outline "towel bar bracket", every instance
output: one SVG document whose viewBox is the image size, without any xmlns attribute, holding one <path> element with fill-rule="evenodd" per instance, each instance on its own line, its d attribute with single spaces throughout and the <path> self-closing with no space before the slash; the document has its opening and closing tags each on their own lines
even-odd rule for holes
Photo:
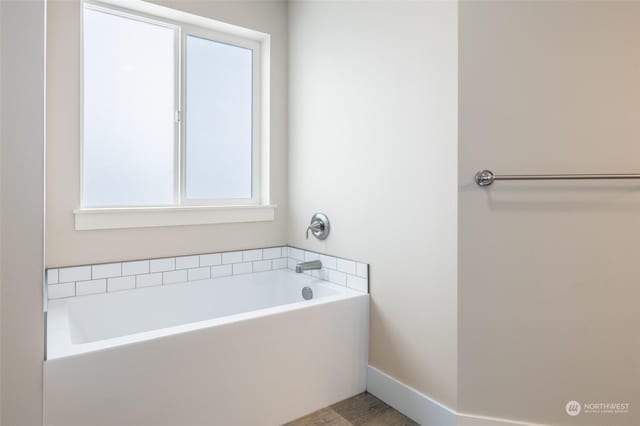
<svg viewBox="0 0 640 426">
<path fill-rule="evenodd" d="M 477 172 L 475 176 L 475 181 L 478 185 L 482 187 L 492 185 L 495 180 L 495 176 L 491 171 L 487 170 L 483 170 L 478 172 Z"/>
</svg>

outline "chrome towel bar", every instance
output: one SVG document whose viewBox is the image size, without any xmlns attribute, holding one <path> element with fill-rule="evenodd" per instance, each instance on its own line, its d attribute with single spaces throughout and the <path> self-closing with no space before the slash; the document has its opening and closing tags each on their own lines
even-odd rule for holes
<svg viewBox="0 0 640 426">
<path fill-rule="evenodd" d="M 497 180 L 512 180 L 516 181 L 525 180 L 610 180 L 633 179 L 640 179 L 640 174 L 552 174 L 530 175 L 497 175 L 489 170 L 483 170 L 476 173 L 475 178 L 475 182 L 480 186 L 490 186 Z"/>
</svg>

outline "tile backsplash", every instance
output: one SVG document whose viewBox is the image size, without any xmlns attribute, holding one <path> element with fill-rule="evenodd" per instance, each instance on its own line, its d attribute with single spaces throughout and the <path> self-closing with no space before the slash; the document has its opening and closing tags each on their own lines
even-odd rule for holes
<svg viewBox="0 0 640 426">
<path fill-rule="evenodd" d="M 362 292 L 368 292 L 368 264 L 344 259 L 287 246 L 258 249 L 131 261 L 71 267 L 47 269 L 46 275 L 48 299 L 54 299 L 110 292 L 222 277 L 288 268 L 294 270 L 298 262 L 320 259 L 323 266 L 320 270 L 306 271 L 305 274 Z"/>
<path fill-rule="evenodd" d="M 363 263 L 300 249 L 292 247 L 288 247 L 288 268 L 294 270 L 297 263 L 304 261 L 319 260 L 322 262 L 322 269 L 318 270 L 307 271 L 304 273 L 314 277 L 363 292 L 368 292 L 368 264 Z"/>
</svg>

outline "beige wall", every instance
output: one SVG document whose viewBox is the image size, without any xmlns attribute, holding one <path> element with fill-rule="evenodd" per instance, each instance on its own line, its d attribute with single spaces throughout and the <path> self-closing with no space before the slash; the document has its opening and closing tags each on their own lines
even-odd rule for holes
<svg viewBox="0 0 640 426">
<path fill-rule="evenodd" d="M 45 3 L 34 1 L 0 1 L 0 50 L 2 55 L 0 73 L 0 112 L 0 161 L 0 254 L 0 348 L 0 394 L 0 424 L 7 426 L 34 426 L 42 423 L 42 364 L 44 357 L 44 326 L 42 284 L 43 278 L 44 150 L 44 46 Z"/>
<path fill-rule="evenodd" d="M 80 142 L 79 138 L 80 38 L 80 6 L 77 0 L 50 0 L 48 7 L 47 112 L 48 116 L 47 135 L 47 267 L 52 267 L 111 261 L 279 245 L 286 243 L 287 198 L 287 10 L 285 1 L 153 1 L 159 4 L 271 34 L 271 202 L 278 205 L 275 221 L 271 222 L 219 225 L 151 228 L 124 230 L 75 231 L 73 209 L 79 206 L 79 186 Z"/>
<path fill-rule="evenodd" d="M 456 406 L 456 266 L 457 58 L 457 5 L 453 2 L 295 2 L 289 4 L 290 44 L 290 126 L 289 177 L 290 215 L 289 242 L 296 246 L 370 262 L 371 312 L 370 364 L 406 383 L 451 406 Z M 315 211 L 324 211 L 331 220 L 332 232 L 326 241 L 304 240 L 304 231 Z"/>
<path fill-rule="evenodd" d="M 489 190 L 476 187 L 472 182 L 475 171 L 486 167 L 502 173 L 640 172 L 640 2 L 465 2 L 460 5 L 459 280 L 459 371 L 459 407 L 460 411 L 562 425 L 639 425 L 640 421 L 640 341 L 636 327 L 640 324 L 638 269 L 640 262 L 640 194 L 637 182 L 498 183 Z M 572 419 L 563 412 L 567 400 L 586 402 L 631 402 L 631 414 L 603 416 L 582 414 Z"/>
</svg>

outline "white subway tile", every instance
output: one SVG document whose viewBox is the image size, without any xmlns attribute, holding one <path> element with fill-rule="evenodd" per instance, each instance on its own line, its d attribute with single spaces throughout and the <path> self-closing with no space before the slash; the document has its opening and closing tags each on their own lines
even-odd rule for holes
<svg viewBox="0 0 640 426">
<path fill-rule="evenodd" d="M 109 292 L 124 290 L 131 289 L 135 288 L 136 284 L 136 276 L 124 276 L 126 277 L 110 278 L 107 281 L 107 288 Z"/>
<path fill-rule="evenodd" d="M 241 251 L 237 251 L 235 252 L 228 252 L 222 253 L 222 263 L 225 264 L 237 263 L 242 262 L 243 255 Z"/>
<path fill-rule="evenodd" d="M 346 286 L 347 281 L 347 277 L 345 273 L 333 270 L 329 270 L 329 281 L 334 283 L 340 285 Z"/>
<path fill-rule="evenodd" d="M 176 257 L 176 264 L 175 269 L 181 269 L 196 268 L 200 266 L 199 263 L 199 256 L 195 255 L 197 256 L 188 256 Z"/>
<path fill-rule="evenodd" d="M 347 275 L 347 287 L 351 288 L 355 290 L 360 291 L 365 293 L 368 292 L 368 282 L 366 279 L 359 277 L 351 275 Z"/>
<path fill-rule="evenodd" d="M 210 274 L 211 268 L 209 267 L 199 267 L 201 268 L 188 269 L 188 281 L 193 281 L 197 280 L 208 279 L 210 278 Z"/>
<path fill-rule="evenodd" d="M 141 260 L 143 261 L 138 261 L 124 262 L 122 265 L 122 276 L 132 275 L 145 274 L 149 273 L 150 269 L 149 260 Z"/>
<path fill-rule="evenodd" d="M 297 260 L 304 261 L 304 251 L 293 247 L 289 247 L 288 253 L 288 257 L 293 258 Z"/>
<path fill-rule="evenodd" d="M 121 276 L 122 267 L 121 263 L 112 263 L 108 264 L 100 264 L 92 266 L 92 280 L 104 278 L 117 277 Z"/>
<path fill-rule="evenodd" d="M 58 284 L 47 286 L 48 299 L 55 299 L 75 296 L 75 283 L 71 282 L 67 283 Z"/>
<path fill-rule="evenodd" d="M 305 251 L 304 256 L 304 260 L 307 261 L 319 260 L 320 258 L 320 254 L 318 253 L 307 251 Z"/>
<path fill-rule="evenodd" d="M 107 279 L 97 279 L 99 280 L 81 281 L 76 283 L 76 296 L 86 295 L 93 294 L 101 293 L 105 293 L 107 289 Z"/>
<path fill-rule="evenodd" d="M 362 278 L 368 278 L 368 265 L 363 263 L 356 263 L 356 275 Z"/>
<path fill-rule="evenodd" d="M 182 282 L 186 282 L 188 274 L 186 270 L 175 270 L 177 271 L 163 272 L 163 284 L 169 284 Z"/>
<path fill-rule="evenodd" d="M 272 267 L 274 270 L 281 269 L 286 269 L 287 267 L 287 258 L 279 258 L 277 259 L 273 259 L 272 262 Z"/>
<path fill-rule="evenodd" d="M 59 282 L 65 283 L 67 282 L 78 281 L 91 280 L 91 266 L 81 266 L 75 267 L 63 268 L 59 269 Z"/>
<path fill-rule="evenodd" d="M 150 260 L 150 272 L 158 272 L 171 271 L 175 269 L 175 258 L 165 258 L 161 259 L 154 259 Z"/>
<path fill-rule="evenodd" d="M 47 284 L 56 284 L 59 282 L 58 275 L 58 269 L 50 269 L 48 270 L 47 271 Z"/>
<path fill-rule="evenodd" d="M 47 280 L 50 290 L 50 298 L 68 297 L 134 288 L 198 280 L 288 268 L 294 270 L 297 264 L 303 261 L 321 260 L 323 269 L 304 272 L 309 276 L 328 281 L 364 292 L 368 292 L 368 264 L 361 263 L 291 247 L 285 246 L 250 250 L 146 260 L 53 269 L 47 270 Z"/>
<path fill-rule="evenodd" d="M 259 249 L 255 250 L 251 250 L 243 251 L 243 261 L 246 262 L 253 261 L 262 260 L 262 249 Z"/>
<path fill-rule="evenodd" d="M 272 259 L 279 258 L 283 255 L 281 255 L 282 251 L 280 247 L 276 247 L 278 248 L 268 248 L 263 250 L 263 259 Z"/>
<path fill-rule="evenodd" d="M 355 275 L 356 273 L 356 267 L 355 262 L 339 258 L 337 258 L 337 270 L 349 274 Z"/>
<path fill-rule="evenodd" d="M 149 273 L 151 274 L 136 275 L 136 287 L 146 287 L 160 285 L 162 284 L 162 273 Z"/>
<path fill-rule="evenodd" d="M 209 254 L 201 255 L 200 258 L 200 266 L 207 266 L 220 265 L 222 262 L 222 256 L 219 252 L 214 254 Z"/>
<path fill-rule="evenodd" d="M 331 256 L 324 255 L 320 255 L 320 259 L 324 268 L 332 269 L 336 270 L 337 268 L 337 260 L 335 257 Z"/>
<path fill-rule="evenodd" d="M 329 270 L 322 268 L 324 269 L 310 271 L 312 276 L 316 278 L 321 280 L 328 281 L 329 279 Z"/>
<path fill-rule="evenodd" d="M 253 272 L 252 271 L 252 262 L 247 262 L 243 263 L 237 263 L 233 264 L 233 275 L 245 274 Z"/>
<path fill-rule="evenodd" d="M 232 265 L 228 265 L 212 266 L 211 269 L 211 277 L 214 278 L 227 276 L 231 276 L 233 272 L 232 269 Z"/>
<path fill-rule="evenodd" d="M 296 268 L 296 266 L 299 262 L 297 260 L 292 258 L 288 258 L 287 261 L 287 268 L 293 270 L 297 269 Z"/>
<path fill-rule="evenodd" d="M 258 272 L 267 271 L 272 269 L 272 261 L 270 260 L 260 260 L 262 261 L 257 261 L 253 262 L 253 272 Z"/>
</svg>

